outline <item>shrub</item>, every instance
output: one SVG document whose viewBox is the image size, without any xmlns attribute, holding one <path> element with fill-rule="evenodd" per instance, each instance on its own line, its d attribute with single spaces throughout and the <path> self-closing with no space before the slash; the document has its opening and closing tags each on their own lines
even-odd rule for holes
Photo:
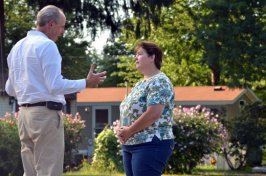
<svg viewBox="0 0 266 176">
<path fill-rule="evenodd" d="M 18 128 L 17 123 L 18 113 L 11 113 L 6 112 L 5 118 L 0 118 L 0 175 L 3 176 L 11 174 L 12 175 L 23 175 L 23 167 L 21 157 L 21 145 L 18 132 Z M 73 119 L 71 114 L 63 114 L 63 118 L 65 134 L 65 155 L 64 157 L 66 162 L 72 163 L 73 159 L 72 152 L 77 150 L 79 144 L 83 140 L 82 131 L 85 127 L 85 123 L 81 118 L 78 113 Z M 12 114 L 14 114 L 14 118 Z"/>
<path fill-rule="evenodd" d="M 122 157 L 122 150 L 121 146 L 118 142 L 117 143 L 118 139 L 115 134 L 114 131 L 106 126 L 102 132 L 95 138 L 94 143 L 94 149 L 95 147 L 94 154 L 92 163 L 92 167 L 98 171 L 114 173 L 117 172 L 122 172 L 123 170 Z"/>
<path fill-rule="evenodd" d="M 12 114 L 7 112 L 5 116 L 5 118 L 0 118 L 0 174 L 1 176 L 14 175 L 23 175 L 23 167 L 21 157 L 21 145 L 18 133 L 17 124 L 17 114 L 15 114 L 15 119 Z"/>
<path fill-rule="evenodd" d="M 74 160 L 75 158 L 74 154 L 77 153 L 78 153 L 78 147 L 84 138 L 84 137 L 82 134 L 82 130 L 86 127 L 85 125 L 85 121 L 83 120 L 81 120 L 79 113 L 76 113 L 75 117 L 73 119 L 72 114 L 64 114 L 63 112 L 64 131 L 65 135 L 65 151 L 64 162 L 66 166 L 65 167 L 68 171 L 73 169 L 77 164 Z"/>
<path fill-rule="evenodd" d="M 230 134 L 228 140 L 230 145 L 223 148 L 223 152 L 226 160 L 231 170 L 240 170 L 244 168 L 248 165 L 253 166 L 261 165 L 262 157 L 262 152 L 260 147 L 266 145 L 266 130 L 265 126 L 266 120 L 266 107 L 263 103 L 259 102 L 255 102 L 254 104 L 246 105 L 239 115 L 232 118 L 232 119 L 224 121 L 227 128 Z M 235 163 L 230 160 L 229 156 L 234 157 Z"/>
<path fill-rule="evenodd" d="M 180 106 L 174 109 L 174 117 L 173 132 L 175 136 L 175 147 L 172 155 L 168 161 L 168 163 L 165 169 L 165 173 L 185 173 L 191 173 L 192 169 L 199 163 L 203 157 L 214 152 L 219 152 L 223 144 L 219 143 L 219 140 L 225 138 L 226 132 L 223 126 L 218 119 L 218 115 L 208 111 L 204 108 L 201 109 L 201 107 L 199 104 L 198 106 L 190 108 L 183 108 Z"/>
</svg>

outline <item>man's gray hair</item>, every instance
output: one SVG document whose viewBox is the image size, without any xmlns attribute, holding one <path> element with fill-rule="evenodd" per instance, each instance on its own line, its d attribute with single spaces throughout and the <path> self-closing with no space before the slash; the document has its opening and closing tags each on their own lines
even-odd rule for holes
<svg viewBox="0 0 266 176">
<path fill-rule="evenodd" d="M 61 13 L 62 15 L 63 13 L 61 9 L 57 7 L 52 5 L 47 5 L 49 6 L 46 6 L 39 11 L 37 15 L 37 26 L 43 27 L 51 20 L 52 20 L 57 24 L 58 21 Z"/>
</svg>

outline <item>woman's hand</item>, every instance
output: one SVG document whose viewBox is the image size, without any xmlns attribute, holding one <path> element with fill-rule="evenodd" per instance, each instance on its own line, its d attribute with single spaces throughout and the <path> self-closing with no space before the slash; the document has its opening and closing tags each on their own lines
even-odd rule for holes
<svg viewBox="0 0 266 176">
<path fill-rule="evenodd" d="M 121 137 L 118 136 L 118 131 L 121 126 L 120 123 L 120 121 L 118 121 L 116 126 L 114 128 L 114 132 L 118 138 L 118 139 L 120 143 L 124 143 Z"/>
<path fill-rule="evenodd" d="M 117 136 L 118 136 L 119 140 L 122 144 L 126 144 L 125 143 L 128 139 L 129 138 L 133 135 L 130 129 L 130 127 L 125 126 L 121 126 L 123 127 L 118 128 L 116 132 Z"/>
<path fill-rule="evenodd" d="M 120 122 L 121 121 L 116 120 L 118 121 L 113 123 L 117 123 L 117 124 L 114 128 L 113 126 L 114 130 L 114 133 L 117 134 L 118 129 L 121 127 Z"/>
</svg>

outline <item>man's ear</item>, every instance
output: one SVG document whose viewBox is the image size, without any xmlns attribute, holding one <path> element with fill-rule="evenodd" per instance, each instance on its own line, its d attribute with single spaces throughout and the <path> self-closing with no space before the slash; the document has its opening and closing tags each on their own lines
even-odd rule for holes
<svg viewBox="0 0 266 176">
<path fill-rule="evenodd" d="M 48 23 L 48 27 L 49 29 L 54 25 L 54 21 L 52 20 L 51 19 Z"/>
</svg>

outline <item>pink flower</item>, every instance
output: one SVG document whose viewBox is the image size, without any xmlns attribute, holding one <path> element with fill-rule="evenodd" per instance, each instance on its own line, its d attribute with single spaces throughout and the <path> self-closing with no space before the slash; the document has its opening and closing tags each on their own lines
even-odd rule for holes
<svg viewBox="0 0 266 176">
<path fill-rule="evenodd" d="M 198 109 L 202 106 L 200 105 L 198 105 L 194 108 L 197 109 Z"/>
</svg>

